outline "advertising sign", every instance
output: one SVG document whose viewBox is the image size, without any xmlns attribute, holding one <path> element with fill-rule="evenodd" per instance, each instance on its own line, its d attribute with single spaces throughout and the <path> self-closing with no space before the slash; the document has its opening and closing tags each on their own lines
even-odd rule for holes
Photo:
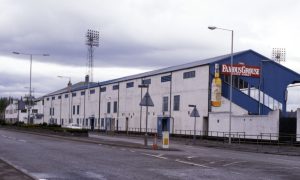
<svg viewBox="0 0 300 180">
<path fill-rule="evenodd" d="M 220 107 L 221 105 L 221 96 L 222 98 L 221 94 L 222 90 L 221 92 L 222 83 L 221 78 L 219 76 L 219 64 L 215 64 L 215 76 L 212 81 L 211 90 L 211 102 L 212 106 L 216 107 Z"/>
<path fill-rule="evenodd" d="M 256 66 L 250 66 L 239 64 L 235 64 L 232 66 L 232 70 L 231 69 L 231 65 L 227 64 L 223 64 L 221 69 L 222 74 L 226 75 L 230 75 L 231 71 L 232 73 L 232 75 L 241 76 L 245 76 L 259 78 L 260 76 L 260 67 Z"/>
<path fill-rule="evenodd" d="M 164 131 L 162 132 L 163 136 L 163 143 L 162 146 L 164 150 L 165 148 L 168 149 L 169 147 L 169 132 L 168 131 Z"/>
</svg>

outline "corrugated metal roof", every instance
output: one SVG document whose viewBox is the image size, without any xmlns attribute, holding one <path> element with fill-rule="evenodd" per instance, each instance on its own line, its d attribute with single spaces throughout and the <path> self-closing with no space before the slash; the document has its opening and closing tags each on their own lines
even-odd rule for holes
<svg viewBox="0 0 300 180">
<path fill-rule="evenodd" d="M 102 82 L 100 82 L 100 85 L 104 85 L 116 83 L 124 81 L 126 81 L 141 78 L 155 75 L 167 73 L 175 71 L 180 70 L 186 69 L 194 67 L 201 66 L 216 62 L 230 57 L 231 55 L 232 54 L 228 54 L 220 56 L 219 56 L 207 59 L 195 61 L 195 62 L 188 63 L 181 65 L 174 66 L 157 70 L 147 72 L 135 75 L 128 76 L 120 78 Z M 240 54 L 244 53 L 248 51 L 253 51 L 251 50 L 247 50 L 243 51 L 237 52 L 233 54 L 234 56 Z"/>
<path fill-rule="evenodd" d="M 80 82 L 75 84 L 71 86 L 71 91 L 76 91 L 83 90 L 89 88 L 92 88 L 105 85 L 117 83 L 125 81 L 152 76 L 160 74 L 169 73 L 175 71 L 201 66 L 213 63 L 230 57 L 231 55 L 232 54 L 227 54 L 225 55 L 219 56 L 207 59 L 200 60 L 193 62 L 188 63 L 181 65 L 174 66 L 166 68 L 155 70 L 147 72 L 129 76 L 124 77 L 116 79 L 106 81 L 98 83 L 92 82 L 91 81 L 88 88 L 88 86 L 85 82 Z M 56 91 L 48 94 L 44 96 L 43 97 L 56 95 L 68 92 L 68 87 Z M 232 55 L 238 55 L 244 53 L 248 51 L 253 51 L 251 50 L 247 50 L 243 51 L 237 52 Z"/>
</svg>

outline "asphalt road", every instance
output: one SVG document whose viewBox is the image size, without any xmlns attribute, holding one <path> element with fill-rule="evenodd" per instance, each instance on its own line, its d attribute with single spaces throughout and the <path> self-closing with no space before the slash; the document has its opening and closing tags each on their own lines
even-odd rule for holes
<svg viewBox="0 0 300 180">
<path fill-rule="evenodd" d="M 86 143 L 66 140 L 4 130 L 0 130 L 0 159 L 4 159 L 23 171 L 39 179 L 143 179 L 231 179 L 300 179 L 300 157 L 283 156 L 279 155 L 263 154 L 218 149 L 203 147 L 198 147 L 178 145 L 181 151 L 157 151 L 141 149 L 125 148 L 114 146 L 103 145 Z"/>
</svg>

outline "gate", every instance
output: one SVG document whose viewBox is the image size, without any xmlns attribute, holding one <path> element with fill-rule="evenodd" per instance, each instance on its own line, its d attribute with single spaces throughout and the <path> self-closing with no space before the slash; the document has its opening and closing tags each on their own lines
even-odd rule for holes
<svg viewBox="0 0 300 180">
<path fill-rule="evenodd" d="M 282 117 L 281 119 L 280 117 L 279 128 L 279 141 L 282 142 L 288 142 L 292 143 L 296 141 L 296 135 L 297 119 L 293 117 L 293 118 L 286 117 Z"/>
</svg>

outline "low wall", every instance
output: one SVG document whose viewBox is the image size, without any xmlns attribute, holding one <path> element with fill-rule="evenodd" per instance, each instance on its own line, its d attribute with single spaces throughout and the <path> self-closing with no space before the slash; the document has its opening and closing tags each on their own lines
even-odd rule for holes
<svg viewBox="0 0 300 180">
<path fill-rule="evenodd" d="M 259 135 L 259 139 L 272 140 L 277 140 L 279 131 L 279 121 L 280 115 L 278 110 L 270 112 L 268 115 L 246 115 L 232 116 L 231 121 L 231 132 L 236 132 L 246 138 L 251 139 L 257 139 Z M 229 112 L 210 112 L 209 115 L 209 131 L 229 132 Z"/>
</svg>

